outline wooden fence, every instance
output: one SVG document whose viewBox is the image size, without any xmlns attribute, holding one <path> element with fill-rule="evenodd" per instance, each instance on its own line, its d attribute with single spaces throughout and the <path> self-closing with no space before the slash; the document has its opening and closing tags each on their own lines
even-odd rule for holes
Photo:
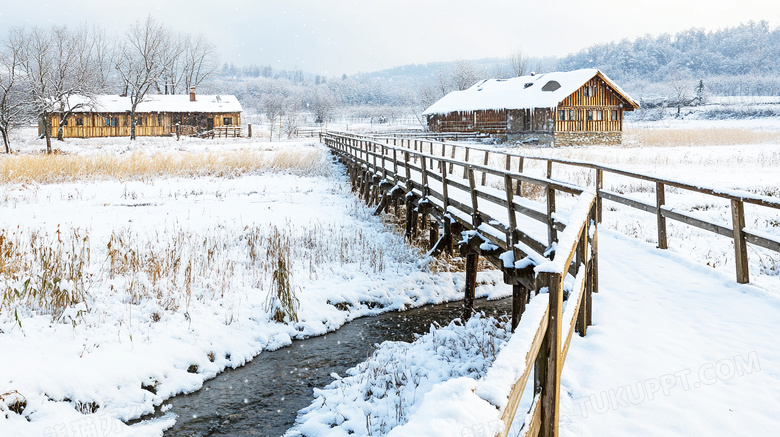
<svg viewBox="0 0 780 437">
<path fill-rule="evenodd" d="M 487 167 L 491 156 L 503 156 L 506 163 L 506 169 L 515 168 L 522 173 L 526 161 L 538 161 L 546 164 L 546 175 L 548 179 L 553 177 L 553 166 L 569 166 L 592 170 L 594 174 L 592 187 L 597 193 L 597 219 L 601 223 L 604 199 L 656 215 L 657 243 L 659 248 L 668 249 L 667 220 L 674 220 L 733 240 L 735 253 L 736 279 L 738 283 L 748 283 L 750 279 L 748 260 L 748 243 L 780 253 L 780 238 L 763 234 L 758 231 L 746 228 L 745 204 L 751 204 L 774 209 L 780 213 L 780 200 L 766 196 L 755 195 L 747 192 L 723 190 L 645 174 L 585 161 L 543 157 L 493 150 L 484 147 L 413 138 L 380 139 L 388 144 L 411 150 L 424 150 L 428 153 L 447 157 L 465 156 L 464 161 L 468 163 L 475 160 Z M 710 197 L 724 199 L 730 202 L 731 212 L 731 224 L 718 223 L 691 215 L 671 208 L 666 205 L 666 193 L 669 186 L 683 191 L 703 194 Z M 655 202 L 651 203 L 604 189 L 604 178 L 608 175 L 623 176 L 634 180 L 648 182 L 654 185 Z M 485 185 L 488 172 L 482 172 L 481 184 Z"/>
<path fill-rule="evenodd" d="M 569 184 L 533 177 L 514 171 L 470 163 L 406 147 L 394 146 L 385 141 L 342 133 L 326 132 L 321 139 L 347 167 L 352 187 L 369 205 L 376 205 L 376 214 L 392 209 L 399 214 L 401 202 L 406 219 L 406 235 L 413 239 L 420 230 L 430 225 L 430 254 L 451 250 L 458 236 L 457 246 L 466 258 L 466 280 L 463 315 L 469 317 L 473 310 L 476 276 L 480 255 L 503 271 L 505 282 L 513 286 L 512 329 L 518 327 L 528 299 L 547 294 L 546 312 L 536 329 L 535 338 L 525 357 L 527 369 L 512 386 L 502 417 L 505 425 L 501 435 L 506 437 L 533 367 L 535 396 L 526 435 L 557 436 L 559 419 L 560 375 L 574 331 L 584 336 L 591 322 L 592 294 L 598 291 L 597 220 L 597 199 L 595 193 Z M 523 184 L 533 184 L 545 190 L 546 205 L 517 196 Z M 556 190 L 577 196 L 576 205 L 569 211 L 557 210 L 555 200 Z M 484 177 L 487 173 L 503 180 L 502 189 L 484 186 Z M 476 173 L 482 173 L 483 184 L 476 184 Z M 563 281 L 568 275 L 573 281 Z"/>
</svg>

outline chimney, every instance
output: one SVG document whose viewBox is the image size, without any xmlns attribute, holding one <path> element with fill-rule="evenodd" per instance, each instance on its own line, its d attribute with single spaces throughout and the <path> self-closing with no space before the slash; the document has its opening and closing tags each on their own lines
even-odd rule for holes
<svg viewBox="0 0 780 437">
<path fill-rule="evenodd" d="M 193 86 L 190 91 L 190 101 L 192 102 L 196 101 L 196 88 Z"/>
</svg>

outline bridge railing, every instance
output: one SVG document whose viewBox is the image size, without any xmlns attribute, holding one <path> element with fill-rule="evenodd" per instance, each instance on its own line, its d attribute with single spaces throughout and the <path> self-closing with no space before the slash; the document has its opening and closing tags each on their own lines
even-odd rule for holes
<svg viewBox="0 0 780 437">
<path fill-rule="evenodd" d="M 504 156 L 506 169 L 515 168 L 522 173 L 526 162 L 537 161 L 546 164 L 546 178 L 553 181 L 553 166 L 569 166 L 593 171 L 592 186 L 597 195 L 597 218 L 601 223 L 604 199 L 656 215 L 657 246 L 662 249 L 668 249 L 667 220 L 677 221 L 733 240 L 735 257 L 736 279 L 738 283 L 748 283 L 750 279 L 748 259 L 748 243 L 780 253 L 780 238 L 746 227 L 745 205 L 750 204 L 773 209 L 780 213 L 780 199 L 735 190 L 725 190 L 626 170 L 615 167 L 578 160 L 544 157 L 495 150 L 477 146 L 415 138 L 395 138 L 380 140 L 395 146 L 453 158 L 460 156 L 467 163 L 475 161 L 487 167 L 491 156 Z M 722 224 L 667 207 L 666 194 L 670 187 L 687 192 L 703 194 L 712 198 L 724 199 L 730 203 L 731 223 Z M 632 180 L 648 182 L 654 185 L 655 202 L 649 202 L 604 189 L 604 180 L 606 175 L 627 177 Z M 481 178 L 480 183 L 484 186 L 490 172 L 480 168 Z"/>
<path fill-rule="evenodd" d="M 423 214 L 423 227 L 429 215 L 435 216 L 445 233 L 432 248 L 432 253 L 449 235 L 461 235 L 460 248 L 466 259 L 465 310 L 470 311 L 473 306 L 476 272 L 480 254 L 502 270 L 505 281 L 513 286 L 512 330 L 521 324 L 524 332 L 535 332 L 530 347 L 524 350 L 525 367 L 512 381 L 504 381 L 507 391 L 502 413 L 503 431 L 496 435 L 506 436 L 518 409 L 522 394 L 534 369 L 534 398 L 528 421 L 523 426 L 529 428 L 528 436 L 557 436 L 559 419 L 560 377 L 573 332 L 585 335 L 592 316 L 592 294 L 598 290 L 596 195 L 577 186 L 490 167 L 389 144 L 385 141 L 343 133 L 328 132 L 321 138 L 347 166 L 352 186 L 367 203 L 377 205 L 377 213 L 403 200 L 406 206 L 406 234 L 412 238 L 417 232 L 417 214 Z M 548 296 L 543 317 L 520 320 L 532 292 Z M 515 193 L 523 183 L 541 186 L 547 192 L 545 205 L 517 197 Z M 555 191 L 562 191 L 579 197 L 570 211 L 556 210 Z M 502 189 L 476 184 L 476 172 L 492 175 L 504 181 Z M 431 226 L 431 242 L 436 241 L 434 234 L 438 227 Z M 463 232 L 449 229 L 457 225 Z"/>
</svg>

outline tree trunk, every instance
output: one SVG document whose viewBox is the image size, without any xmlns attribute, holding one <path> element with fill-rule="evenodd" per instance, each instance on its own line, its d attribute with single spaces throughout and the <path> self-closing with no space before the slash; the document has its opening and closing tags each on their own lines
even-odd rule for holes
<svg viewBox="0 0 780 437">
<path fill-rule="evenodd" d="M 41 115 L 44 128 L 44 134 L 46 141 L 46 154 L 52 154 L 51 139 L 51 127 L 49 122 L 48 124 L 48 118 L 46 113 Z"/>
<path fill-rule="evenodd" d="M 8 137 L 7 128 L 3 127 L 0 127 L 0 134 L 2 134 L 5 151 L 6 153 L 10 154 L 11 151 L 10 146 L 10 142 Z"/>
<path fill-rule="evenodd" d="M 130 115 L 131 130 L 131 134 L 130 139 L 135 141 L 136 137 L 136 124 L 135 122 L 136 118 L 135 111 L 133 110 Z"/>
<path fill-rule="evenodd" d="M 63 121 L 66 119 L 63 117 L 60 122 L 58 127 L 57 136 L 57 140 L 60 141 L 64 141 L 63 137 L 64 133 Z"/>
</svg>

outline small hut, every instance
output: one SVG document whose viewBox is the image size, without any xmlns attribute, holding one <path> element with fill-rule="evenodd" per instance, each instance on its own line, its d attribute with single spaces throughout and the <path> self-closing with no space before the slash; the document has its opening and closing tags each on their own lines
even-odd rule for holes
<svg viewBox="0 0 780 437">
<path fill-rule="evenodd" d="M 236 97 L 232 95 L 196 95 L 194 90 L 188 95 L 147 95 L 143 101 L 138 104 L 136 112 L 136 136 L 165 136 L 175 134 L 178 126 L 179 132 L 184 135 L 199 133 L 226 126 L 240 128 L 242 108 Z M 63 104 L 61 110 L 53 113 L 49 117 L 52 135 L 56 135 L 62 116 L 67 116 L 63 131 L 63 137 L 72 137 L 81 138 L 130 136 L 131 123 L 130 118 L 131 101 L 129 97 L 116 95 L 99 95 L 89 99 L 79 96 L 71 97 L 67 104 Z M 77 108 L 70 111 L 65 109 L 69 104 L 71 108 Z M 42 126 L 39 126 L 39 133 L 43 133 Z"/>
<path fill-rule="evenodd" d="M 484 132 L 507 140 L 527 143 L 565 145 L 622 144 L 623 112 L 639 109 L 639 104 L 603 73 L 595 69 L 581 69 L 576 71 L 535 74 L 508 79 L 492 79 L 481 81 L 467 90 L 451 92 L 430 107 L 423 113 L 427 118 L 429 130 L 433 132 Z"/>
</svg>

